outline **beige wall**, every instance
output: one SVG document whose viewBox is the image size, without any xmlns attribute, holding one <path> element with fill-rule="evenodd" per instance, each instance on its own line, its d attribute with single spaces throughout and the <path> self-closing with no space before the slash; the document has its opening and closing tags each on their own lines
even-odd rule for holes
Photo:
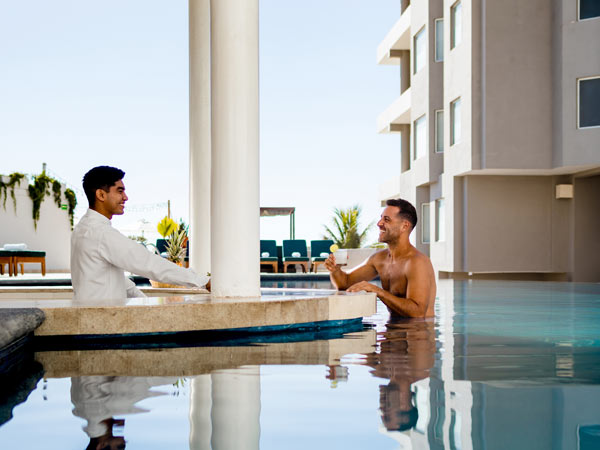
<svg viewBox="0 0 600 450">
<path fill-rule="evenodd" d="M 567 222 L 552 220 L 563 211 L 571 207 L 572 199 L 555 199 L 555 179 L 551 177 L 524 177 L 466 176 L 465 192 L 466 221 L 465 266 L 464 271 L 471 272 L 569 272 L 569 261 L 568 246 L 563 244 L 570 241 L 570 229 Z"/>
<path fill-rule="evenodd" d="M 482 28 L 485 35 L 485 47 L 481 50 L 485 68 L 484 86 L 485 92 L 485 143 L 482 150 L 484 168 L 549 169 L 552 163 L 552 119 L 551 28 L 552 10 L 548 6 L 548 0 L 504 0 L 500 2 L 491 0 L 482 0 L 485 4 L 485 23 Z"/>
<path fill-rule="evenodd" d="M 600 282 L 600 176 L 598 176 L 575 179 L 574 200 L 574 272 L 573 277 L 575 281 Z"/>
</svg>

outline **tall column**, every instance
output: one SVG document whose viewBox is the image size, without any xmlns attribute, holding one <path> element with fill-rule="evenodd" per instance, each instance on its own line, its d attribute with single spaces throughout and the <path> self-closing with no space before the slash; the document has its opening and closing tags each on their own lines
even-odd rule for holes
<svg viewBox="0 0 600 450">
<path fill-rule="evenodd" d="M 189 49 L 190 83 L 189 87 L 190 140 L 189 182 L 190 188 L 190 241 L 190 267 L 198 273 L 203 275 L 211 271 L 211 233 L 210 228 L 211 172 L 211 127 L 210 90 L 210 0 L 189 0 Z"/>
<path fill-rule="evenodd" d="M 212 292 L 215 297 L 248 297 L 260 295 L 259 204 L 259 130 L 258 63 L 258 0 L 210 0 L 211 26 L 211 121 L 212 129 L 211 218 L 211 242 Z"/>
</svg>

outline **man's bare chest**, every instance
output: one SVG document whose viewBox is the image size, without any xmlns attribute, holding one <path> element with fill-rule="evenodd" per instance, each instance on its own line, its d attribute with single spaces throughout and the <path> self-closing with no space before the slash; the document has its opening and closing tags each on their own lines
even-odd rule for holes
<svg viewBox="0 0 600 450">
<path fill-rule="evenodd" d="M 405 264 L 401 263 L 382 263 L 377 268 L 383 288 L 391 293 L 395 295 L 402 296 L 406 295 L 407 281 L 405 268 Z"/>
</svg>

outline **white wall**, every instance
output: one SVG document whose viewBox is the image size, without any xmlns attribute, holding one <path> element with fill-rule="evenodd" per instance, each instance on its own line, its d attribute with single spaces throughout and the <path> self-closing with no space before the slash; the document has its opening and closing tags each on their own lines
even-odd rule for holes
<svg viewBox="0 0 600 450">
<path fill-rule="evenodd" d="M 40 216 L 36 230 L 34 226 L 32 213 L 33 205 L 27 190 L 28 180 L 23 178 L 20 187 L 15 188 L 15 195 L 17 202 L 16 214 L 9 189 L 5 210 L 0 201 L 0 246 L 9 243 L 26 243 L 29 250 L 46 251 L 46 271 L 68 272 L 70 265 L 70 246 L 71 226 L 68 211 L 60 209 L 54 201 L 53 195 L 46 196 L 45 200 L 41 203 Z M 40 264 L 25 264 L 25 271 L 40 272 Z M 68 204 L 63 195 L 62 204 Z M 4 182 L 8 182 L 8 177 L 3 177 Z"/>
</svg>

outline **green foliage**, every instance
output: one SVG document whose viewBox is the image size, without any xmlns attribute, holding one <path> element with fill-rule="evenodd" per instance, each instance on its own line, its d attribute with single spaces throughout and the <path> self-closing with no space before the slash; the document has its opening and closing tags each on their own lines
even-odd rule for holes
<svg viewBox="0 0 600 450">
<path fill-rule="evenodd" d="M 355 205 L 345 209 L 334 208 L 333 224 L 332 229 L 325 225 L 326 234 L 326 238 L 332 239 L 340 248 L 360 248 L 367 234 L 373 223 L 371 223 L 360 232 L 358 228 L 361 209 L 360 205 Z"/>
<path fill-rule="evenodd" d="M 15 212 L 16 214 L 16 204 L 15 189 L 17 185 L 20 185 L 21 181 L 25 176 L 24 174 L 16 172 L 8 175 L 9 179 L 6 183 L 2 181 L 0 176 L 0 201 L 4 195 L 3 207 L 6 211 L 6 201 L 8 197 L 8 192 L 10 188 L 10 194 L 12 199 Z"/>
<path fill-rule="evenodd" d="M 29 195 L 33 203 L 33 209 L 32 214 L 34 222 L 34 228 L 37 229 L 37 222 L 39 221 L 41 204 L 44 200 L 46 195 L 50 195 L 49 186 L 55 181 L 43 172 L 33 178 L 33 183 L 28 186 Z"/>
<path fill-rule="evenodd" d="M 70 220 L 71 225 L 71 229 L 73 229 L 74 221 L 74 213 L 77 203 L 76 195 L 74 191 L 72 189 L 69 188 L 65 189 L 64 194 L 68 204 L 68 212 Z"/>
<path fill-rule="evenodd" d="M 60 182 L 56 180 L 51 179 L 52 181 L 52 190 L 55 202 L 60 209 L 62 201 L 61 190 L 62 186 Z"/>
</svg>

